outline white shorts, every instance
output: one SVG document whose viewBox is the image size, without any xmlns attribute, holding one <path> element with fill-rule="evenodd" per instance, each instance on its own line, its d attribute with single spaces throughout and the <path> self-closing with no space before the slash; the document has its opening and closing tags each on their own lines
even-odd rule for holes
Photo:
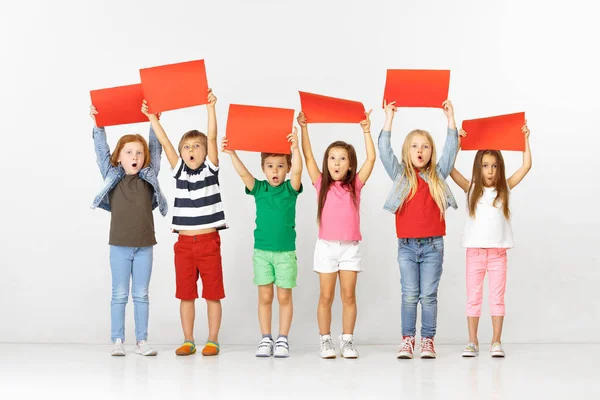
<svg viewBox="0 0 600 400">
<path fill-rule="evenodd" d="M 359 246 L 359 241 L 334 241 L 317 239 L 314 255 L 314 271 L 320 273 L 335 273 L 342 270 L 361 272 L 361 256 Z"/>
</svg>

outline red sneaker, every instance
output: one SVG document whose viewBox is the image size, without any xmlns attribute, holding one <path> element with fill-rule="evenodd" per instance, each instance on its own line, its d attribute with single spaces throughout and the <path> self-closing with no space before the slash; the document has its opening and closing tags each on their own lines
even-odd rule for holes
<svg viewBox="0 0 600 400">
<path fill-rule="evenodd" d="M 411 359 L 414 357 L 415 337 L 413 336 L 403 336 L 403 340 L 399 350 L 397 354 L 397 358 L 400 359 Z"/>
<path fill-rule="evenodd" d="M 432 359 L 437 357 L 434 346 L 434 338 L 424 337 L 426 338 L 421 338 L 421 341 L 420 346 L 421 350 L 420 357 L 423 358 L 428 359 Z"/>
</svg>

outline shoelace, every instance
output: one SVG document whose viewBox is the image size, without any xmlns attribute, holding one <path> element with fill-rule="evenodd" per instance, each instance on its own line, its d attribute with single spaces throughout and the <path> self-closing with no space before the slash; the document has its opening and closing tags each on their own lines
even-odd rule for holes
<svg viewBox="0 0 600 400">
<path fill-rule="evenodd" d="M 145 341 L 140 341 L 139 344 L 139 346 L 142 350 L 144 352 L 151 350 L 152 350 L 151 346 Z"/>
<path fill-rule="evenodd" d="M 473 343 L 469 343 L 466 348 L 467 352 L 468 351 L 476 352 L 477 350 L 476 345 Z"/>
<path fill-rule="evenodd" d="M 357 351 L 353 341 L 351 340 L 346 342 L 345 342 L 342 348 L 342 352 L 343 352 L 348 349 L 355 352 Z"/>
<path fill-rule="evenodd" d="M 433 340 L 429 338 L 426 338 L 421 341 L 421 347 L 422 351 L 433 352 L 434 350 L 433 344 Z"/>
<path fill-rule="evenodd" d="M 323 350 L 334 350 L 333 342 L 332 339 L 326 339 L 321 342 L 321 344 L 323 348 Z"/>
<path fill-rule="evenodd" d="M 414 352 L 414 348 L 413 346 L 412 339 L 409 337 L 408 337 L 403 340 L 402 345 L 400 351 L 405 352 L 406 352 L 410 351 L 411 353 Z"/>
</svg>

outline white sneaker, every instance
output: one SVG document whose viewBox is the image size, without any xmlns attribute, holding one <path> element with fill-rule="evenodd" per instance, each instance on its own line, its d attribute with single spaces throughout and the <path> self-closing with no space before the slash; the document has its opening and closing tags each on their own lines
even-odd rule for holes
<svg viewBox="0 0 600 400">
<path fill-rule="evenodd" d="M 145 356 L 156 356 L 158 352 L 153 348 L 144 340 L 143 340 L 136 344 L 135 354 L 139 354 Z"/>
<path fill-rule="evenodd" d="M 127 355 L 125 350 L 124 345 L 121 339 L 116 339 L 116 340 L 113 345 L 113 348 L 111 352 L 111 356 L 123 356 Z"/>
<path fill-rule="evenodd" d="M 491 347 L 490 351 L 490 355 L 493 357 L 501 358 L 506 356 L 502 346 L 499 342 L 494 342 Z"/>
<path fill-rule="evenodd" d="M 354 343 L 352 334 L 344 334 L 340 336 L 340 349 L 341 347 L 340 353 L 343 358 L 356 359 L 359 355 Z"/>
<path fill-rule="evenodd" d="M 322 335 L 320 339 L 320 354 L 321 358 L 327 359 L 331 359 L 336 358 L 336 353 L 334 345 L 330 335 Z"/>
<path fill-rule="evenodd" d="M 465 349 L 464 349 L 462 353 L 462 357 L 474 357 L 478 356 L 479 352 L 478 346 L 473 342 L 469 342 Z"/>
<path fill-rule="evenodd" d="M 256 357 L 271 357 L 273 354 L 273 349 L 274 343 L 272 339 L 268 337 L 264 337 L 259 343 L 258 348 L 256 353 Z"/>
<path fill-rule="evenodd" d="M 285 358 L 289 357 L 289 344 L 287 338 L 281 337 L 279 337 L 275 343 L 274 356 L 276 358 Z"/>
</svg>

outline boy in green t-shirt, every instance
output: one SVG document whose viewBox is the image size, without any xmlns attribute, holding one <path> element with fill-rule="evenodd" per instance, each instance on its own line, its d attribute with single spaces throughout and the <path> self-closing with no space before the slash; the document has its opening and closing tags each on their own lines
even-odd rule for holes
<svg viewBox="0 0 600 400">
<path fill-rule="evenodd" d="M 289 356 L 288 335 L 293 315 L 292 288 L 296 286 L 297 271 L 295 219 L 296 199 L 303 189 L 301 183 L 302 161 L 298 145 L 297 130 L 294 126 L 294 131 L 286 137 L 291 145 L 291 154 L 261 153 L 261 166 L 267 180 L 258 180 L 249 172 L 235 152 L 227 149 L 228 141 L 225 137 L 222 142 L 222 151 L 230 155 L 235 169 L 244 182 L 246 194 L 254 195 L 256 206 L 256 228 L 254 232 L 254 251 L 253 255 L 254 283 L 258 286 L 259 296 L 258 318 L 263 337 L 258 346 L 256 357 L 275 357 L 284 358 Z M 274 295 L 273 282 L 277 287 L 277 296 L 279 304 L 279 336 L 274 343 L 271 333 L 272 304 Z M 286 180 L 286 175 L 291 172 L 290 180 Z"/>
</svg>

